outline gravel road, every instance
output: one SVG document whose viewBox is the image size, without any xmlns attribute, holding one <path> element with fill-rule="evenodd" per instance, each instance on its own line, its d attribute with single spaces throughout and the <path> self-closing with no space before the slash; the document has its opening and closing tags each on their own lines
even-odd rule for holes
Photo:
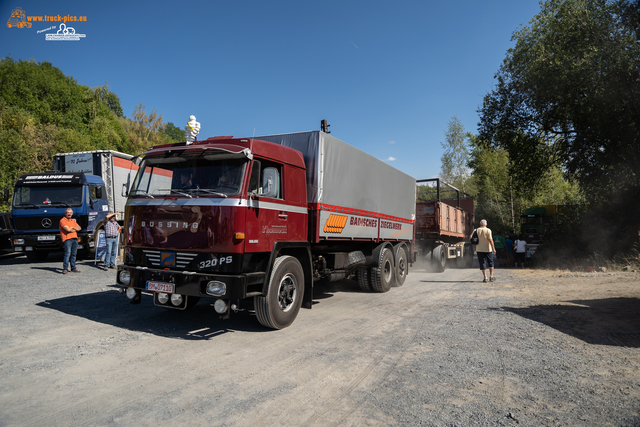
<svg viewBox="0 0 640 427">
<path fill-rule="evenodd" d="M 483 284 L 478 269 L 450 269 L 441 274 L 412 270 L 403 286 L 384 294 L 363 293 L 352 280 L 316 287 L 313 310 L 303 310 L 291 327 L 277 332 L 260 327 L 249 305 L 229 320 L 217 320 L 211 307 L 202 301 L 190 311 L 178 312 L 154 307 L 150 297 L 133 307 L 114 285 L 115 272 L 95 269 L 90 261 L 80 262 L 81 274 L 61 275 L 61 256 L 35 265 L 20 257 L 0 259 L 0 426 L 388 426 L 640 426 L 640 275 L 636 273 L 577 273 L 537 270 L 496 270 L 497 282 Z"/>
</svg>

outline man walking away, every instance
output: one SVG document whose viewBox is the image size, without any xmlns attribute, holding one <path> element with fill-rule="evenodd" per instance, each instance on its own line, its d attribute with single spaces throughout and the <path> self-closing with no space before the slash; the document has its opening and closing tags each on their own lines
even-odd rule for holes
<svg viewBox="0 0 640 427">
<path fill-rule="evenodd" d="M 489 269 L 490 273 L 489 281 L 495 281 L 494 274 L 494 265 L 493 256 L 496 252 L 491 230 L 487 226 L 487 221 L 483 219 L 480 222 L 480 227 L 474 231 L 476 232 L 479 239 L 479 242 L 476 248 L 480 269 L 482 271 L 484 278 L 483 282 L 488 282 L 486 270 Z"/>
<path fill-rule="evenodd" d="M 78 244 L 78 240 L 77 231 L 81 231 L 81 227 L 77 224 L 76 220 L 72 218 L 73 214 L 73 210 L 70 208 L 66 208 L 65 215 L 59 222 L 59 228 L 64 249 L 63 268 L 62 274 L 67 274 L 69 264 L 73 273 L 80 273 L 81 271 L 76 269 L 76 260 Z"/>
</svg>

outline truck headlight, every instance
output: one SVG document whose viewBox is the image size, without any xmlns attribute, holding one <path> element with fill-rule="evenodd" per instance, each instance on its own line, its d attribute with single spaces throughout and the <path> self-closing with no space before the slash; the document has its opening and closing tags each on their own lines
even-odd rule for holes
<svg viewBox="0 0 640 427">
<path fill-rule="evenodd" d="M 118 279 L 122 284 L 127 285 L 130 283 L 130 274 L 128 270 L 122 270 L 118 272 Z"/>
<path fill-rule="evenodd" d="M 226 312 L 227 310 L 227 303 L 225 300 L 219 299 L 215 301 L 214 306 L 215 311 L 219 314 L 222 314 Z"/>
<path fill-rule="evenodd" d="M 24 245 L 25 242 L 24 239 L 14 239 L 13 241 L 14 245 Z"/>
<path fill-rule="evenodd" d="M 207 294 L 215 296 L 221 296 L 225 295 L 226 291 L 226 284 L 222 282 L 216 281 L 210 281 L 207 283 L 206 292 Z"/>
<path fill-rule="evenodd" d="M 169 301 L 169 295 L 166 293 L 158 293 L 157 298 L 157 299 L 159 303 L 164 305 L 165 304 Z"/>
<path fill-rule="evenodd" d="M 172 294 L 171 297 L 171 302 L 174 306 L 178 306 L 182 304 L 183 300 L 183 296 L 179 294 Z"/>
</svg>

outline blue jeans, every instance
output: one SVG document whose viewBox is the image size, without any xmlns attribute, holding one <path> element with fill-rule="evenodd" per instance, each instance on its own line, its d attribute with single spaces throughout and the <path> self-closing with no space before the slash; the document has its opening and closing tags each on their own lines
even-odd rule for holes
<svg viewBox="0 0 640 427">
<path fill-rule="evenodd" d="M 104 263 L 104 266 L 108 267 L 109 266 L 114 266 L 116 262 L 117 256 L 117 238 L 106 237 L 106 251 Z"/>
<path fill-rule="evenodd" d="M 63 266 L 63 270 L 68 270 L 69 263 L 71 266 L 71 270 L 76 270 L 76 259 L 78 244 L 78 239 L 70 238 L 63 242 L 64 251 Z"/>
</svg>

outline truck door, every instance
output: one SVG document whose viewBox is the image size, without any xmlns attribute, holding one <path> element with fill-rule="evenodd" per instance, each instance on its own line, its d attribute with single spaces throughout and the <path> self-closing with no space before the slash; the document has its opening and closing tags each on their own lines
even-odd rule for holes
<svg viewBox="0 0 640 427">
<path fill-rule="evenodd" d="M 288 214 L 283 197 L 282 165 L 272 162 L 254 159 L 251 174 L 248 191 L 248 207 L 246 219 L 246 227 L 245 252 L 270 252 L 276 241 L 286 241 L 288 237 Z"/>
</svg>

